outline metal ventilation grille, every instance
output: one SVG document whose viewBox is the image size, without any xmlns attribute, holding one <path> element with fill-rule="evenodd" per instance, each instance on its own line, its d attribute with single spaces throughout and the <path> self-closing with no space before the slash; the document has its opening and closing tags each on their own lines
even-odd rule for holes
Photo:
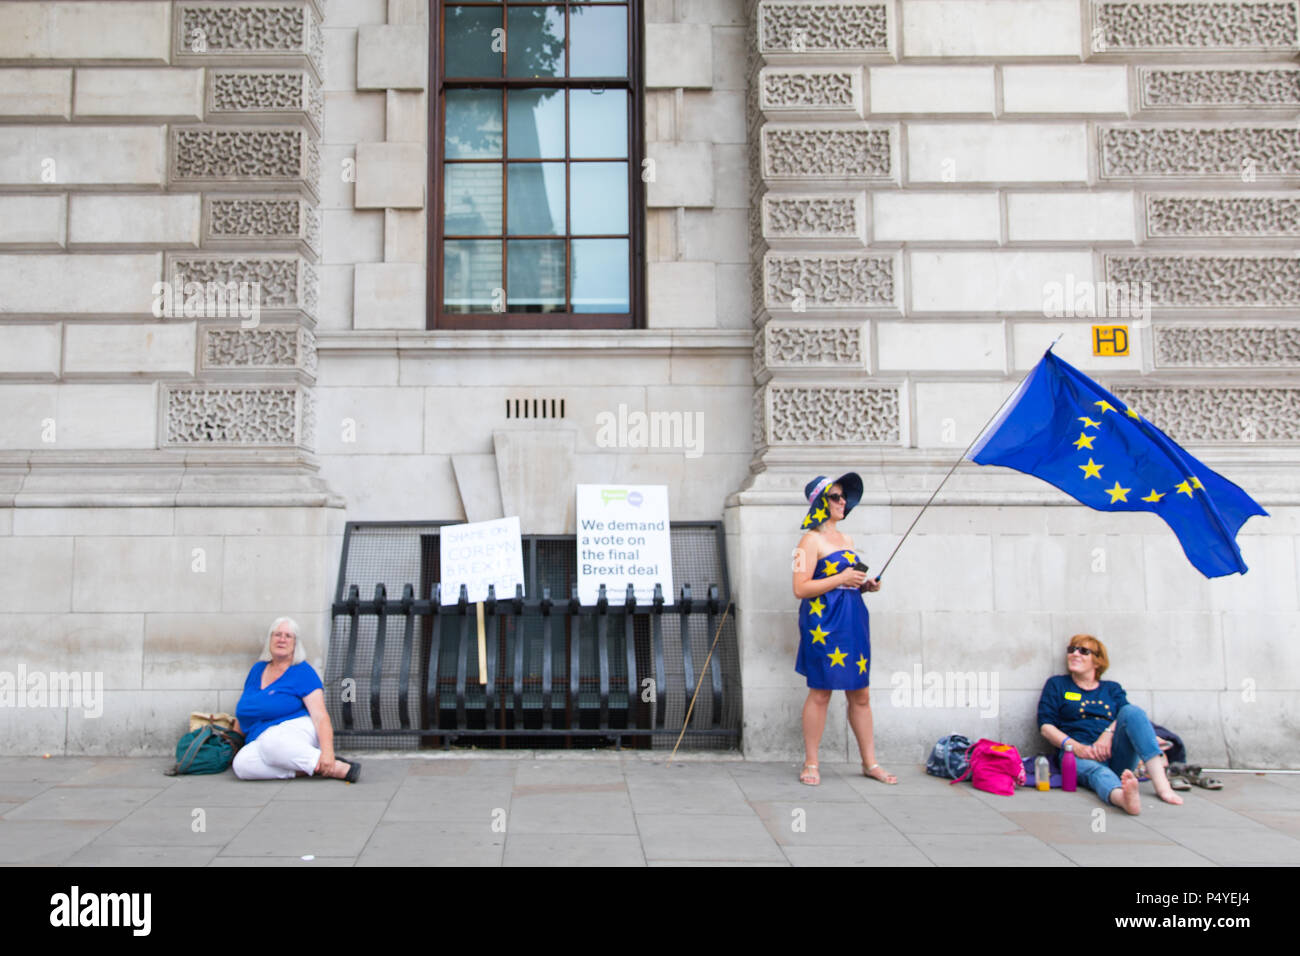
<svg viewBox="0 0 1300 956">
<path fill-rule="evenodd" d="M 542 398 L 535 397 L 531 398 L 506 398 L 506 419 L 561 419 L 565 417 L 565 398 Z"/>
</svg>

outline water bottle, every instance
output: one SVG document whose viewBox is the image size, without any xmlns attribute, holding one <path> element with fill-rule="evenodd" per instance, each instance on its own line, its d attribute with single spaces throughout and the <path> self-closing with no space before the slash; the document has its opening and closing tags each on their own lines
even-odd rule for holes
<svg viewBox="0 0 1300 956">
<path fill-rule="evenodd" d="M 1065 745 L 1064 753 L 1062 757 L 1062 789 L 1068 792 L 1075 792 L 1077 785 L 1077 767 L 1073 741 L 1069 741 Z"/>
<path fill-rule="evenodd" d="M 1050 788 L 1050 768 L 1048 760 L 1045 756 L 1039 755 L 1035 761 L 1035 776 L 1036 788 L 1041 791 L 1048 791 Z"/>
</svg>

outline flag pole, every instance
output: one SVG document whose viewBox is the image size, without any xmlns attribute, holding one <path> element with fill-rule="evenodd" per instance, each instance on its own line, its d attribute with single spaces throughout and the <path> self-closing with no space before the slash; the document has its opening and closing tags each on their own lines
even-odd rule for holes
<svg viewBox="0 0 1300 956">
<path fill-rule="evenodd" d="M 974 446 L 984 435 L 988 428 L 1001 414 L 1007 403 L 1019 393 L 1020 388 L 1033 370 L 1031 368 L 983 426 L 961 454 L 935 489 L 925 504 L 915 517 L 875 578 L 878 582 L 904 542 L 910 534 L 921 516 L 930 505 L 946 482 Z M 1061 332 L 1045 351 L 1050 352 L 1063 335 Z"/>
</svg>

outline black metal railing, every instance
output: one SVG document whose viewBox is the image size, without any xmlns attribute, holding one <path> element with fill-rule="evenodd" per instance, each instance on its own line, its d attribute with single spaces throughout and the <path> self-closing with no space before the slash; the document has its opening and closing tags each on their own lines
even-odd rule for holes
<svg viewBox="0 0 1300 956">
<path fill-rule="evenodd" d="M 538 538 L 524 542 L 533 557 L 527 579 L 540 597 L 525 598 L 522 586 L 510 597 L 498 599 L 492 590 L 484 604 L 485 683 L 479 681 L 477 612 L 462 586 L 455 603 L 443 605 L 440 585 L 430 582 L 432 546 L 425 533 L 420 576 L 427 586 L 426 596 L 418 598 L 415 584 L 403 584 L 400 597 L 390 596 L 387 583 L 376 582 L 368 600 L 340 574 L 339 598 L 333 602 L 334 629 L 326 676 L 327 699 L 341 745 L 420 744 L 449 746 L 458 741 L 507 747 L 541 745 L 671 747 L 682 730 L 691 696 L 700 688 L 685 734 L 688 747 L 736 747 L 740 732 L 740 695 L 734 606 L 729 608 L 717 584 L 710 584 L 701 600 L 686 583 L 670 605 L 658 585 L 650 602 L 638 602 L 632 588 L 611 598 L 602 584 L 595 605 L 581 605 L 574 585 L 566 598 L 553 598 L 550 586 L 534 585 L 539 543 L 555 552 L 574 539 Z M 716 536 L 724 588 L 721 528 L 703 526 L 687 529 Z M 719 649 L 708 656 L 716 634 Z"/>
</svg>

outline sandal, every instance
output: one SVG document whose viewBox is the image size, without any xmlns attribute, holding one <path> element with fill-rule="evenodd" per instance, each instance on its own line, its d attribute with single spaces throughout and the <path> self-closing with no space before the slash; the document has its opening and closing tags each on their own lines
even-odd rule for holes
<svg viewBox="0 0 1300 956">
<path fill-rule="evenodd" d="M 1203 776 L 1202 769 L 1198 766 L 1188 766 L 1184 774 L 1185 778 L 1189 783 L 1208 790 L 1220 790 L 1224 788 L 1222 782 L 1215 778 Z"/>
<path fill-rule="evenodd" d="M 867 777 L 888 785 L 897 785 L 897 778 L 893 775 L 886 771 L 882 771 L 884 776 L 875 775 L 872 771 L 880 768 L 880 764 L 876 763 L 867 768 L 864 764 L 863 771 L 863 775 Z M 886 779 L 891 777 L 895 779 Z"/>
<path fill-rule="evenodd" d="M 799 776 L 800 782 L 806 785 L 813 786 L 818 786 L 820 783 L 820 776 L 817 764 L 805 763 Z"/>
<path fill-rule="evenodd" d="M 1166 769 L 1166 775 L 1172 791 L 1190 791 L 1191 785 L 1185 775 L 1187 769 L 1185 764 L 1177 763 L 1168 765 Z"/>
</svg>

